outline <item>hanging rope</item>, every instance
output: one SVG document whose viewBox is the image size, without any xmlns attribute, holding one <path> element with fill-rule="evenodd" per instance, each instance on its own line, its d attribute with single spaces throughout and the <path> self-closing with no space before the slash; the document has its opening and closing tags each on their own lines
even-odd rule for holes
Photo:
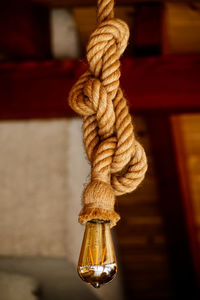
<svg viewBox="0 0 200 300">
<path fill-rule="evenodd" d="M 120 195 L 131 192 L 136 189 L 143 179 L 147 168 L 147 162 L 145 153 L 143 148 L 135 139 L 133 126 L 126 100 L 120 87 L 120 57 L 123 53 L 127 45 L 129 36 L 129 30 L 127 24 L 121 20 L 114 18 L 114 0 L 98 0 L 97 19 L 98 24 L 96 30 L 91 34 L 87 48 L 87 59 L 89 66 L 88 71 L 81 76 L 77 82 L 72 88 L 69 95 L 69 104 L 74 111 L 83 116 L 83 139 L 86 152 L 92 168 L 91 175 L 91 181 L 83 192 L 83 208 L 79 216 L 79 222 L 83 224 L 92 219 L 110 220 L 113 227 L 120 217 L 114 210 L 115 199 L 115 195 Z"/>
</svg>

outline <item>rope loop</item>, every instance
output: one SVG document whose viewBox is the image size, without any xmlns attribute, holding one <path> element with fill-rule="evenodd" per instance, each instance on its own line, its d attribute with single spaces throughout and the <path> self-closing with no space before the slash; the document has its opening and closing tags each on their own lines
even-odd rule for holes
<svg viewBox="0 0 200 300">
<path fill-rule="evenodd" d="M 87 48 L 87 58 L 89 65 L 89 67 L 93 75 L 98 78 L 99 76 L 103 81 L 108 75 L 108 70 L 112 71 L 111 74 L 118 70 L 119 70 L 119 65 L 115 66 L 114 70 L 112 69 L 115 64 L 123 53 L 127 45 L 129 37 L 129 29 L 126 23 L 119 19 L 110 19 L 99 24 L 95 31 L 91 34 Z"/>
<path fill-rule="evenodd" d="M 88 71 L 83 74 L 72 88 L 69 95 L 69 104 L 73 110 L 83 117 L 83 139 L 86 152 L 92 167 L 91 177 L 91 181 L 83 193 L 83 208 L 79 216 L 79 221 L 83 223 L 95 218 L 111 221 L 113 227 L 119 219 L 119 215 L 114 211 L 115 195 L 120 195 L 131 192 L 136 189 L 143 179 L 147 168 L 147 159 L 143 148 L 135 138 L 133 125 L 126 100 L 120 87 L 120 62 L 119 60 L 127 45 L 129 37 L 129 30 L 127 25 L 124 21 L 114 18 L 114 0 L 98 0 L 97 21 L 97 27 L 90 37 L 87 48 Z"/>
</svg>

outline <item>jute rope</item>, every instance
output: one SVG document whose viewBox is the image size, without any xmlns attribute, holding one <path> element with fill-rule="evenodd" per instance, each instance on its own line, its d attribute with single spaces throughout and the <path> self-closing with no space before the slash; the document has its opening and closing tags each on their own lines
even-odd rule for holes
<svg viewBox="0 0 200 300">
<path fill-rule="evenodd" d="M 88 71 L 82 75 L 70 91 L 69 98 L 69 103 L 72 109 L 83 117 L 83 137 L 85 149 L 92 168 L 91 175 L 91 181 L 83 192 L 83 208 L 79 216 L 79 222 L 83 224 L 92 219 L 110 220 L 113 227 L 120 217 L 114 210 L 115 199 L 115 195 L 120 195 L 131 192 L 136 189 L 143 179 L 147 168 L 147 162 L 145 153 L 143 148 L 135 138 L 133 126 L 126 100 L 120 87 L 119 79 L 121 74 L 120 71 L 120 57 L 123 53 L 127 45 L 129 36 L 129 30 L 127 24 L 121 20 L 114 18 L 114 0 L 98 0 L 97 19 L 97 29 L 91 34 L 87 48 L 87 59 L 89 66 Z"/>
</svg>

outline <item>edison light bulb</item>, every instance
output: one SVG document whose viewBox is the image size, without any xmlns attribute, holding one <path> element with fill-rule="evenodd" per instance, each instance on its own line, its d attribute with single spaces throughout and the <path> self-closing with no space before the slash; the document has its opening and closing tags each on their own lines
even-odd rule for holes
<svg viewBox="0 0 200 300">
<path fill-rule="evenodd" d="M 95 219 L 87 222 L 81 249 L 78 265 L 78 273 L 82 280 L 90 284 L 96 288 L 98 288 L 102 285 L 112 280 L 116 274 L 117 270 L 117 266 L 115 254 L 110 229 L 110 222 Z"/>
</svg>

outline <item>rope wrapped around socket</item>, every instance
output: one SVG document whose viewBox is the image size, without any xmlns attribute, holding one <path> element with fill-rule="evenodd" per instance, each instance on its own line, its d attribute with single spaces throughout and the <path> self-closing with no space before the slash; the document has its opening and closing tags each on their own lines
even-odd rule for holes
<svg viewBox="0 0 200 300">
<path fill-rule="evenodd" d="M 114 18 L 114 0 L 98 0 L 97 19 L 98 24 L 96 30 L 91 34 L 87 48 L 87 59 L 89 67 L 88 71 L 83 74 L 72 88 L 69 95 L 69 104 L 73 110 L 83 117 L 83 139 L 86 153 L 92 168 L 91 177 L 91 181 L 85 189 L 83 193 L 83 208 L 79 216 L 79 222 L 83 224 L 92 219 L 110 220 L 112 227 L 116 224 L 120 217 L 114 210 L 115 196 L 131 192 L 136 189 L 143 179 L 147 168 L 147 159 L 143 148 L 135 138 L 133 125 L 126 100 L 120 87 L 120 62 L 119 60 L 127 45 L 129 37 L 129 30 L 127 24 L 121 20 Z"/>
</svg>

